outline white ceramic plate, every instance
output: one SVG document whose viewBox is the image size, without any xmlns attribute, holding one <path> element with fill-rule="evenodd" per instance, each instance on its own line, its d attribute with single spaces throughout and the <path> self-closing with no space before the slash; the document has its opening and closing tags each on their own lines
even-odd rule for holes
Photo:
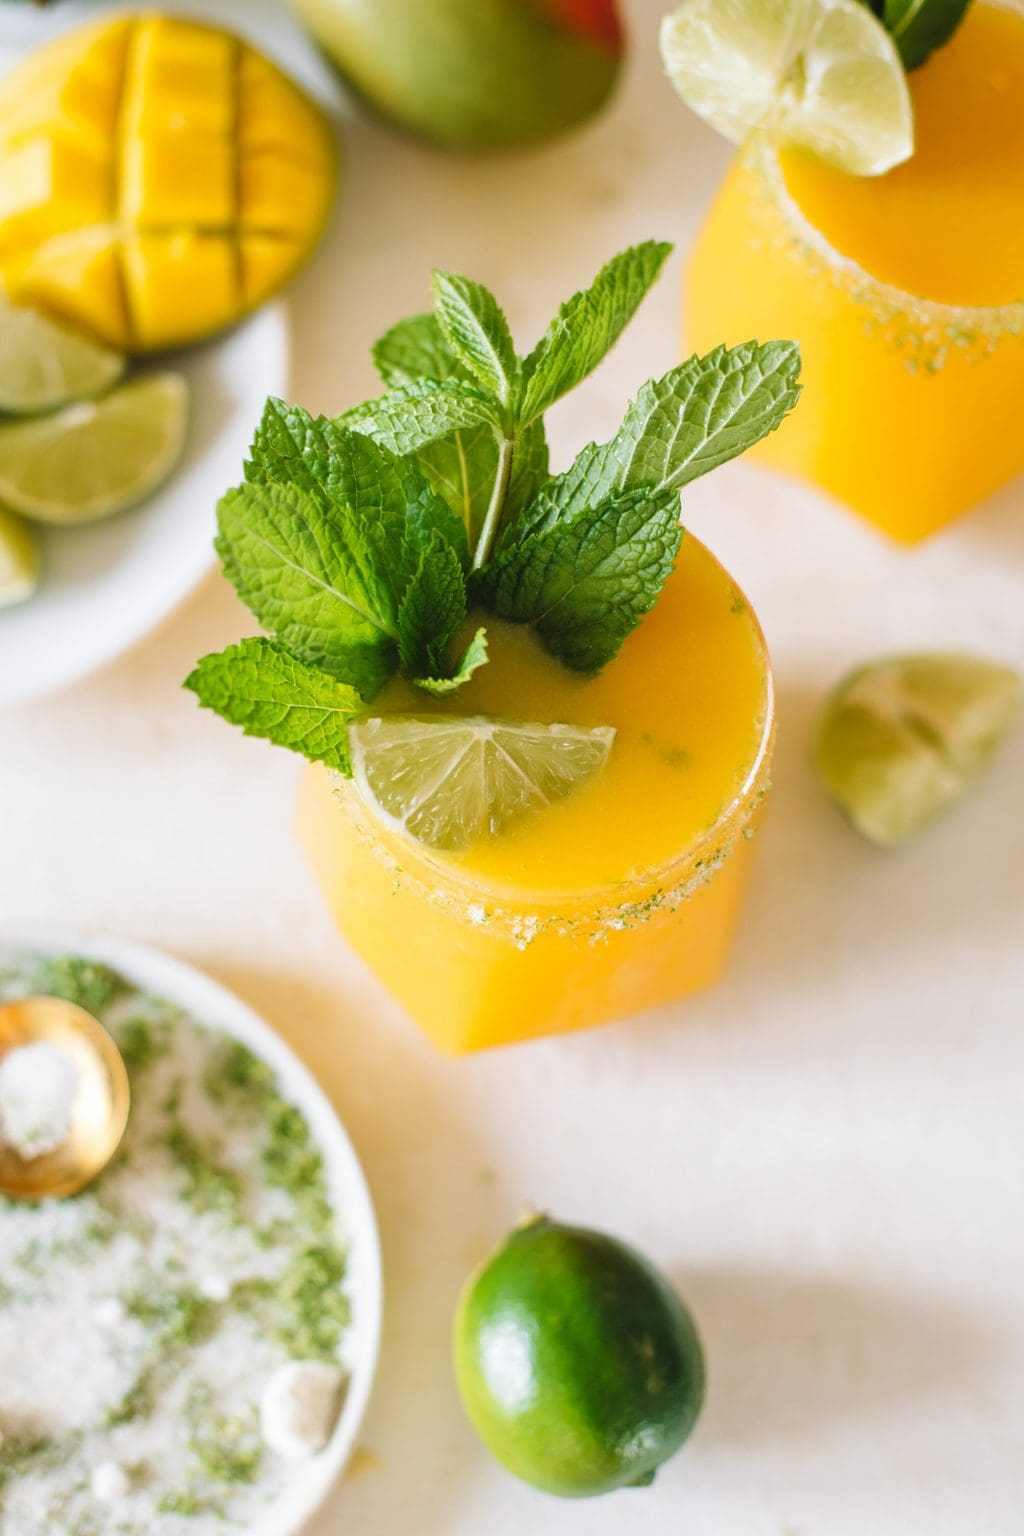
<svg viewBox="0 0 1024 1536">
<path fill-rule="evenodd" d="M 163 621 L 190 593 L 213 563 L 212 539 L 217 498 L 240 478 L 241 465 L 267 394 L 288 394 L 288 327 L 283 304 L 266 307 L 237 331 L 204 347 L 168 357 L 166 365 L 186 373 L 192 390 L 191 426 L 185 460 L 166 487 L 141 508 L 87 529 L 46 531 L 43 538 L 45 569 L 43 587 L 29 603 L 0 612 L 0 709 L 70 684 L 125 651 Z M 169 0 L 168 9 L 234 28 L 262 47 L 332 111 L 338 107 L 337 88 L 325 63 L 279 0 L 254 0 L 240 8 L 236 0 Z M 0 1 L 0 75 L 24 55 L 57 34 L 115 9 L 145 9 L 141 0 L 67 0 L 42 10 L 31 4 Z"/>
<path fill-rule="evenodd" d="M 78 954 L 105 963 L 135 984 L 174 1003 L 206 1025 L 238 1038 L 272 1067 L 286 1097 L 302 1111 L 323 1154 L 330 1194 L 348 1249 L 347 1283 L 353 1319 L 343 1354 L 350 1378 L 343 1409 L 329 1445 L 294 1475 L 285 1494 L 273 1504 L 248 1536 L 296 1536 L 335 1484 L 351 1454 L 366 1409 L 376 1369 L 382 1318 L 382 1266 L 376 1218 L 366 1181 L 354 1149 L 334 1109 L 310 1073 L 268 1024 L 232 993 L 188 965 L 140 945 L 80 928 L 70 927 L 32 928 L 22 933 L 4 931 L 4 950 Z"/>
</svg>

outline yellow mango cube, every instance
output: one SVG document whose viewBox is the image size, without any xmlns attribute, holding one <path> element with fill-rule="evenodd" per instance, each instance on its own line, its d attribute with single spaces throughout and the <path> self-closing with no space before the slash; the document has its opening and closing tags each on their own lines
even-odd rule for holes
<svg viewBox="0 0 1024 1536">
<path fill-rule="evenodd" d="M 235 173 L 233 149 L 226 141 L 207 140 L 191 134 L 179 134 L 157 139 L 129 138 L 123 152 L 120 212 L 123 220 L 142 228 L 194 223 L 204 227 L 229 230 L 235 222 Z"/>
<path fill-rule="evenodd" d="M 114 227 L 81 229 L 62 234 L 36 248 L 22 264 L 12 263 L 7 272 L 7 296 L 15 303 L 43 309 L 62 319 L 84 325 L 100 339 L 115 347 L 128 328 L 119 243 Z"/>
<path fill-rule="evenodd" d="M 95 28 L 95 39 L 77 51 L 67 49 L 43 50 L 43 55 L 33 55 L 19 71 L 0 82 L 0 141 L 6 148 L 33 134 L 44 134 L 54 129 L 108 140 L 116 128 L 116 109 L 125 63 L 131 22 L 126 20 L 118 25 Z M 65 56 L 71 52 L 75 67 L 69 68 Z"/>
<path fill-rule="evenodd" d="M 140 29 L 131 56 L 125 87 L 125 115 L 132 132 L 146 136 L 171 132 L 218 136 L 226 142 L 232 133 L 237 60 L 242 44 L 227 34 L 163 17 Z"/>
<path fill-rule="evenodd" d="M 238 189 L 241 220 L 244 228 L 299 237 L 309 209 L 314 206 L 319 208 L 320 217 L 326 218 L 328 205 L 323 195 L 323 176 L 320 167 L 290 162 L 275 152 L 261 152 L 241 159 L 238 169 Z"/>
<path fill-rule="evenodd" d="M 109 223 L 113 212 L 113 167 L 77 141 L 66 137 L 42 138 L 30 139 L 8 154 L 0 156 L 0 260 L 49 239 L 53 234 L 78 226 L 93 226 Z"/>
<path fill-rule="evenodd" d="M 169 234 L 141 235 L 122 241 L 124 274 L 133 334 L 141 351 L 159 350 L 179 341 L 197 339 L 231 322 L 241 307 L 238 265 L 234 243 L 217 235 L 184 230 Z"/>
<path fill-rule="evenodd" d="M 241 242 L 241 279 L 243 300 L 248 305 L 257 304 L 285 282 L 301 260 L 301 250 L 294 240 L 282 237 L 243 235 Z"/>
<path fill-rule="evenodd" d="M 330 149 L 317 130 L 317 110 L 309 100 L 297 92 L 287 77 L 260 55 L 248 49 L 243 55 L 239 67 L 239 89 L 236 133 L 240 155 L 244 156 L 263 151 L 276 151 L 293 160 L 307 160 L 316 165 L 323 165 Z"/>
</svg>

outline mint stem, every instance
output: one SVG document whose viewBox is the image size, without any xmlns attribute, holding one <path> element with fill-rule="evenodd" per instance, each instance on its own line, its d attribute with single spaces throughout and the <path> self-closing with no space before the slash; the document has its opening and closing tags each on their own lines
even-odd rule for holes
<svg viewBox="0 0 1024 1536">
<path fill-rule="evenodd" d="M 473 569 L 478 570 L 488 563 L 496 537 L 509 486 L 515 442 L 506 436 L 500 440 L 497 470 L 488 508 L 474 555 Z"/>
</svg>

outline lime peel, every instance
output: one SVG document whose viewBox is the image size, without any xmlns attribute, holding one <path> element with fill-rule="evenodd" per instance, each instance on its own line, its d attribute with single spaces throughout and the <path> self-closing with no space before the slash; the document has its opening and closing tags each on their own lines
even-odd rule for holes
<svg viewBox="0 0 1024 1536">
<path fill-rule="evenodd" d="M 661 52 L 670 81 L 687 105 L 724 136 L 739 144 L 761 129 L 780 142 L 803 147 L 837 168 L 855 175 L 879 176 L 913 154 L 913 110 L 904 67 L 892 36 L 862 0 L 686 0 L 661 23 Z"/>
<path fill-rule="evenodd" d="M 516 722 L 485 717 L 392 715 L 357 721 L 348 728 L 354 780 L 363 796 L 378 817 L 395 830 L 433 848 L 456 852 L 482 837 L 500 832 L 514 821 L 572 793 L 602 768 L 612 748 L 614 728 Z"/>
</svg>

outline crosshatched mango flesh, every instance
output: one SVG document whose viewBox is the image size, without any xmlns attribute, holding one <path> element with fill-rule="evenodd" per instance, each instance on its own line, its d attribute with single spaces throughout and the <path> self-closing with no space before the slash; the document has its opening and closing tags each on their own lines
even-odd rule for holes
<svg viewBox="0 0 1024 1536">
<path fill-rule="evenodd" d="M 38 50 L 0 84 L 0 276 L 11 300 L 42 309 L 118 347 L 137 354 L 182 345 L 229 325 L 287 281 L 306 259 L 326 222 L 334 190 L 335 158 L 331 128 L 321 111 L 269 61 L 233 34 L 180 19 L 151 14 L 110 19 L 75 30 Z"/>
</svg>

